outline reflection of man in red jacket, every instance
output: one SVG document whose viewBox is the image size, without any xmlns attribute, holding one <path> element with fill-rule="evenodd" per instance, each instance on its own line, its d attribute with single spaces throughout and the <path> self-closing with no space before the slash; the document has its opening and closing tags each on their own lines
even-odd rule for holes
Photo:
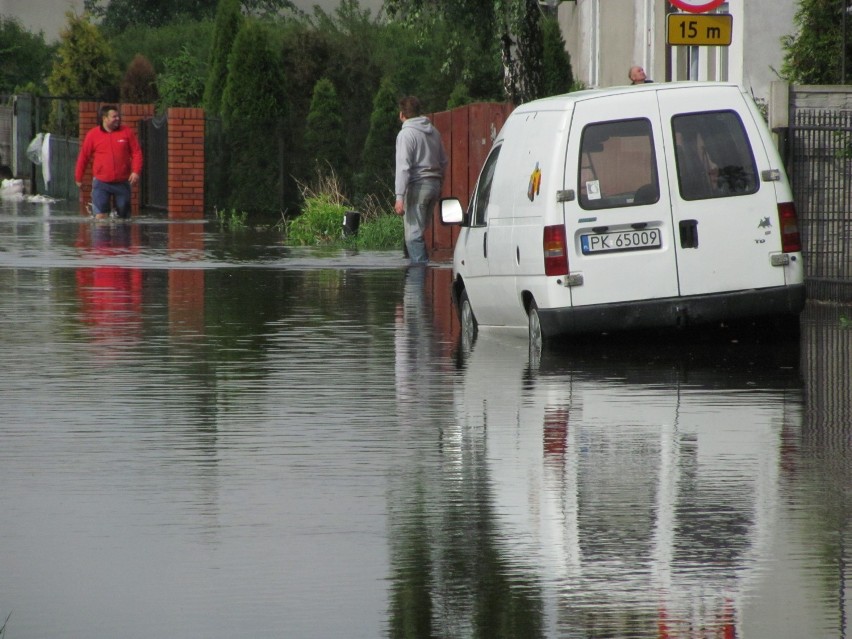
<svg viewBox="0 0 852 639">
<path fill-rule="evenodd" d="M 131 129 L 121 125 L 121 118 L 115 105 L 103 105 L 99 111 L 101 125 L 93 128 L 88 132 L 84 140 L 76 163 L 75 178 L 78 188 L 82 185 L 83 175 L 90 160 L 94 157 L 93 164 L 92 206 L 95 217 L 99 219 L 107 217 L 110 211 L 110 199 L 114 198 L 116 211 L 119 217 L 126 219 L 130 217 L 131 186 L 137 183 L 142 169 L 143 159 L 141 149 L 135 135 Z"/>
</svg>

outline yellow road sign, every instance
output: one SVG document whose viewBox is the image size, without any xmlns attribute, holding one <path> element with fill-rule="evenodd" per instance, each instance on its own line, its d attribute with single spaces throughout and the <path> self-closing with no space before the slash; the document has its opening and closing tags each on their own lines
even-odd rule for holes
<svg viewBox="0 0 852 639">
<path fill-rule="evenodd" d="M 715 46 L 727 46 L 731 44 L 732 38 L 732 16 L 728 14 L 710 14 L 670 13 L 667 19 L 667 44 L 672 45 Z"/>
</svg>

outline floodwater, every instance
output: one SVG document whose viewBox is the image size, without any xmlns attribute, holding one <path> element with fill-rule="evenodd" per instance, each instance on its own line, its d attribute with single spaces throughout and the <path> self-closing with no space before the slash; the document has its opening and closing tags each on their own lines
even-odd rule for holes
<svg viewBox="0 0 852 639">
<path fill-rule="evenodd" d="M 215 223 L 179 222 L 148 214 L 130 224 L 89 222 L 55 204 L 0 203 L 0 622 L 4 639 L 87 638 L 522 638 L 835 638 L 848 636 L 852 396 L 852 309 L 809 302 L 798 341 L 736 336 L 591 341 L 530 359 L 524 335 L 481 333 L 472 346 L 461 343 L 448 292 L 450 268 L 408 269 L 398 253 L 325 253 L 285 248 L 275 233 L 221 231 Z"/>
</svg>

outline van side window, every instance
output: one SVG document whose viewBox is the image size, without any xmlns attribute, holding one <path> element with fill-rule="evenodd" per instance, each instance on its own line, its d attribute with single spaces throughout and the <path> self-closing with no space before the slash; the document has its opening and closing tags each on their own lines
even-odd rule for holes
<svg viewBox="0 0 852 639">
<path fill-rule="evenodd" d="M 583 131 L 581 141 L 578 182 L 579 202 L 583 209 L 601 209 L 652 204 L 659 200 L 659 185 L 651 125 L 648 119 L 636 119 L 596 123 L 586 126 Z"/>
<path fill-rule="evenodd" d="M 676 145 L 675 154 L 680 195 L 685 200 L 695 200 L 744 195 L 756 192 L 759 187 L 755 162 L 747 136 L 738 114 L 732 111 L 720 111 L 679 115 L 672 118 L 672 129 Z"/>
<path fill-rule="evenodd" d="M 471 226 L 485 226 L 487 221 L 487 212 L 493 180 L 499 154 L 501 147 L 494 148 L 486 160 L 480 175 L 474 196 L 471 201 L 468 213 L 468 217 Z"/>
</svg>

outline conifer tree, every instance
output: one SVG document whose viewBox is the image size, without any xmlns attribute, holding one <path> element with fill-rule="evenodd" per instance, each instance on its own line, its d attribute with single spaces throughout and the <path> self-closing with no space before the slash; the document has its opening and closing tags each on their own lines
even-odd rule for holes
<svg viewBox="0 0 852 639">
<path fill-rule="evenodd" d="M 238 210 L 250 212 L 279 212 L 282 204 L 283 176 L 291 173 L 283 165 L 280 141 L 287 112 L 287 97 L 285 81 L 279 58 L 273 50 L 270 36 L 263 24 L 247 19 L 236 36 L 229 59 L 227 80 L 222 98 L 222 116 L 228 165 L 229 205 Z"/>
<path fill-rule="evenodd" d="M 357 177 L 356 185 L 360 194 L 372 194 L 380 197 L 393 195 L 393 186 L 395 159 L 395 141 L 400 128 L 398 94 L 395 84 L 389 79 L 385 79 L 381 84 L 374 98 L 369 130 L 361 158 L 361 170 Z"/>
<path fill-rule="evenodd" d="M 305 134 L 305 148 L 307 157 L 313 159 L 315 169 L 322 173 L 327 173 L 330 168 L 345 184 L 348 172 L 345 149 L 346 140 L 341 109 L 336 90 L 332 82 L 327 78 L 322 78 L 315 83 L 310 109 L 307 118 Z"/>
<path fill-rule="evenodd" d="M 544 18 L 541 23 L 543 40 L 543 96 L 556 95 L 569 92 L 574 84 L 573 72 L 569 53 L 567 52 L 558 22 L 552 18 Z"/>
<path fill-rule="evenodd" d="M 97 26 L 91 23 L 86 15 L 81 16 L 70 10 L 66 14 L 68 25 L 60 34 L 60 41 L 50 75 L 47 81 L 48 90 L 55 96 L 81 97 L 96 100 L 116 100 L 118 96 L 118 83 L 120 72 L 110 47 Z M 58 100 L 52 109 L 48 127 L 53 132 L 77 136 L 77 123 L 76 102 L 62 105 Z"/>
<path fill-rule="evenodd" d="M 243 17 L 240 11 L 240 0 L 220 0 L 217 8 L 209 64 L 207 80 L 205 86 L 203 100 L 204 107 L 210 115 L 220 114 L 222 97 L 227 79 L 229 56 L 236 36 L 243 22 Z"/>
</svg>

